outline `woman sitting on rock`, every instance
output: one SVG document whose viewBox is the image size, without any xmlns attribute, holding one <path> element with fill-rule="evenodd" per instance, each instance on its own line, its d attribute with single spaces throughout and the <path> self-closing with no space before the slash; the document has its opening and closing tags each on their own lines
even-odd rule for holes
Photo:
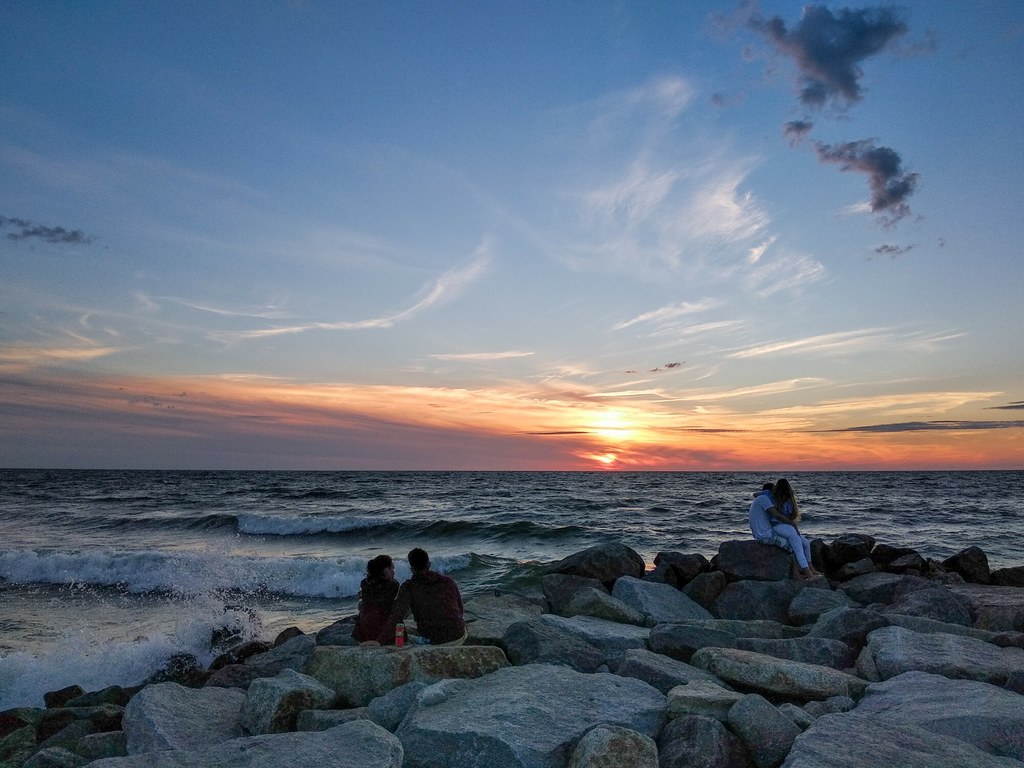
<svg viewBox="0 0 1024 768">
<path fill-rule="evenodd" d="M 809 540 L 800 533 L 796 525 L 800 518 L 800 513 L 795 494 L 788 479 L 778 479 L 773 488 L 772 494 L 776 509 L 787 518 L 788 523 L 783 522 L 776 517 L 771 520 L 773 531 L 785 539 L 796 556 L 801 569 L 801 575 L 808 575 L 815 576 L 820 575 L 811 563 L 811 552 Z"/>
<path fill-rule="evenodd" d="M 380 555 L 368 561 L 366 576 L 361 582 L 359 596 L 359 611 L 352 634 L 353 638 L 360 642 L 376 641 L 384 623 L 390 614 L 400 586 L 394 576 L 394 566 L 392 558 L 386 555 Z"/>
</svg>

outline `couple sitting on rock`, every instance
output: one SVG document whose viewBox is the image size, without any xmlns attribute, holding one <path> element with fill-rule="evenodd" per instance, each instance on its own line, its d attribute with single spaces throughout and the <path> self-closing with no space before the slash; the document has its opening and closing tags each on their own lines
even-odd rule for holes
<svg viewBox="0 0 1024 768">
<path fill-rule="evenodd" d="M 756 495 L 750 507 L 749 518 L 750 527 L 755 539 L 762 543 L 775 545 L 792 552 L 796 558 L 801 578 L 805 579 L 820 575 L 811 564 L 811 552 L 809 539 L 800 534 L 797 525 L 800 515 L 795 495 L 789 481 L 781 478 L 774 484 L 766 482 L 761 492 Z"/>
<path fill-rule="evenodd" d="M 463 604 L 458 586 L 452 578 L 431 570 L 428 553 L 419 547 L 408 552 L 408 562 L 413 575 L 400 586 L 394 577 L 394 565 L 391 557 L 382 554 L 367 563 L 367 576 L 361 581 L 359 612 L 352 635 L 359 642 L 375 642 L 385 645 L 395 643 L 396 625 L 404 620 L 411 610 L 416 624 L 416 633 L 409 635 L 412 642 L 421 644 L 461 646 L 468 634 L 463 617 Z"/>
</svg>

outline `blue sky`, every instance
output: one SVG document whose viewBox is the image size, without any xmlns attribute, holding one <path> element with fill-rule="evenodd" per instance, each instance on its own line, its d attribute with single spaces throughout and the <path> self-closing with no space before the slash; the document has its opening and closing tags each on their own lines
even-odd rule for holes
<svg viewBox="0 0 1024 768">
<path fill-rule="evenodd" d="M 1024 467 L 1024 347 L 1021 343 L 1022 243 L 1024 8 L 1017 2 L 910 2 L 896 6 L 777 3 L 330 3 L 312 1 L 250 3 L 5 3 L 0 18 L 0 466 L 222 468 L 689 469 Z"/>
</svg>

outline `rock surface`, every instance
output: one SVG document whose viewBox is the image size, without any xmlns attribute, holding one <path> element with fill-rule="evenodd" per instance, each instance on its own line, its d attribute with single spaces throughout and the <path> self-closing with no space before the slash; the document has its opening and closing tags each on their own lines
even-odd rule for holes
<svg viewBox="0 0 1024 768">
<path fill-rule="evenodd" d="M 172 682 L 149 685 L 132 698 L 125 709 L 124 724 L 129 755 L 162 750 L 186 749 L 215 744 L 244 735 L 241 725 L 241 709 L 246 695 L 235 689 L 213 688 L 191 689 Z"/>
</svg>

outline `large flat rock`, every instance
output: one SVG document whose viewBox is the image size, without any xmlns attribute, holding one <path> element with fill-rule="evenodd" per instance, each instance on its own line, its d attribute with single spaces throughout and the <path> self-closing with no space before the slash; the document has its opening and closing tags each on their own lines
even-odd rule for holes
<svg viewBox="0 0 1024 768">
<path fill-rule="evenodd" d="M 129 755 L 161 750 L 192 748 L 206 744 L 214 744 L 245 735 L 241 723 L 241 712 L 245 697 L 244 691 L 216 687 L 193 689 L 171 682 L 148 685 L 132 698 L 125 709 L 123 723 Z"/>
<path fill-rule="evenodd" d="M 971 637 L 942 633 L 922 633 L 895 626 L 878 628 L 868 636 L 868 641 L 857 663 L 859 671 L 866 676 L 880 680 L 885 680 L 910 671 L 928 672 L 950 678 L 977 680 L 1002 686 L 1012 672 L 1024 669 L 1024 648 L 1003 648 Z"/>
<path fill-rule="evenodd" d="M 667 697 L 640 680 L 603 673 L 585 674 L 561 666 L 532 664 L 504 669 L 474 680 L 444 681 L 421 691 L 418 704 L 409 712 L 396 732 L 405 750 L 405 768 L 564 768 L 577 742 L 596 725 L 621 726 L 655 739 L 666 717 Z"/>
<path fill-rule="evenodd" d="M 809 700 L 821 700 L 836 696 L 858 697 L 867 685 L 867 681 L 837 670 L 816 665 L 782 659 L 751 651 L 726 648 L 703 648 L 694 654 L 689 663 L 713 674 L 722 680 L 740 689 L 772 696 Z"/>
</svg>

